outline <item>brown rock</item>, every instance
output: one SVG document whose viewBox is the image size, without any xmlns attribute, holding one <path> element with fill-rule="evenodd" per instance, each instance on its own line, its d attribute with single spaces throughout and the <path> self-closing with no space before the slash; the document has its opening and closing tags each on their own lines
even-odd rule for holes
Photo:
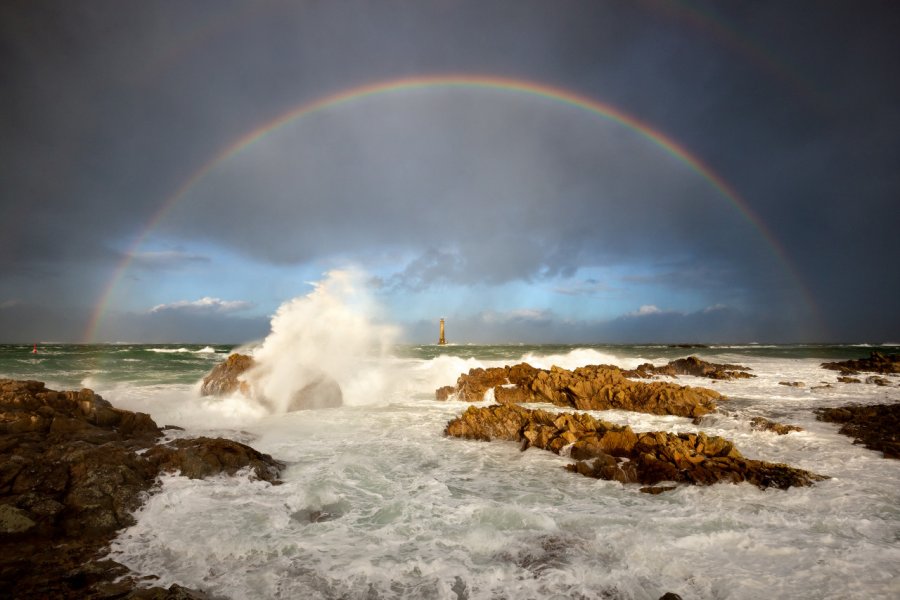
<svg viewBox="0 0 900 600">
<path fill-rule="evenodd" d="M 456 394 L 456 386 L 444 386 L 437 389 L 435 393 L 437 401 L 444 401 L 448 400 L 450 396 Z"/>
<path fill-rule="evenodd" d="M 838 382 L 847 383 L 863 383 L 860 379 L 852 377 L 846 376 L 839 376 L 837 379 Z"/>
<path fill-rule="evenodd" d="M 747 481 L 762 488 L 804 486 L 826 478 L 820 475 L 787 466 L 744 458 L 729 440 L 700 433 L 673 434 L 662 432 L 635 433 L 627 426 L 619 426 L 596 419 L 584 413 L 570 413 L 556 414 L 541 410 L 531 410 L 515 405 L 493 405 L 485 407 L 470 407 L 461 415 L 447 424 L 445 435 L 488 441 L 496 439 L 519 442 L 523 448 L 534 446 L 561 454 L 567 447 L 576 463 L 566 466 L 569 470 L 588 476 L 627 483 L 655 484 L 667 481 L 706 485 L 724 481 L 737 483 Z"/>
<path fill-rule="evenodd" d="M 789 387 L 796 387 L 800 388 L 805 387 L 805 383 L 800 381 L 783 381 L 778 383 L 781 385 Z"/>
<path fill-rule="evenodd" d="M 669 414 L 691 417 L 697 417 L 715 410 L 717 400 L 723 399 L 719 393 L 705 388 L 682 386 L 665 382 L 637 382 L 626 378 L 620 368 L 603 365 L 585 366 L 571 371 L 554 366 L 549 370 L 536 369 L 524 363 L 516 366 L 485 369 L 473 369 L 458 378 L 455 390 L 459 398 L 472 402 L 481 401 L 488 390 L 493 389 L 496 401 L 502 404 L 530 402 L 544 402 L 586 410 L 622 409 L 655 414 Z M 452 393 L 447 387 L 441 389 L 440 395 Z"/>
<path fill-rule="evenodd" d="M 238 391 L 249 396 L 249 388 L 246 382 L 239 381 L 239 377 L 254 365 L 254 359 L 247 355 L 236 353 L 228 356 L 224 362 L 218 363 L 203 380 L 200 392 L 203 396 L 217 396 L 228 395 Z"/>
<path fill-rule="evenodd" d="M 869 449 L 882 451 L 885 458 L 900 458 L 900 403 L 890 405 L 873 405 L 867 406 L 851 405 L 835 408 L 825 408 L 816 410 L 818 420 L 842 424 L 839 433 L 854 437 L 854 444 L 862 444 Z"/>
</svg>

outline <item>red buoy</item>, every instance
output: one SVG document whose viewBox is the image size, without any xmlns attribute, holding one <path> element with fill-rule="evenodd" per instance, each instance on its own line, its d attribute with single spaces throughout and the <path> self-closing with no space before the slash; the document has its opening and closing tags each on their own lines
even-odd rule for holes
<svg viewBox="0 0 900 600">
<path fill-rule="evenodd" d="M 32 353 L 35 354 L 37 354 L 37 351 L 36 344 L 35 342 Z"/>
</svg>

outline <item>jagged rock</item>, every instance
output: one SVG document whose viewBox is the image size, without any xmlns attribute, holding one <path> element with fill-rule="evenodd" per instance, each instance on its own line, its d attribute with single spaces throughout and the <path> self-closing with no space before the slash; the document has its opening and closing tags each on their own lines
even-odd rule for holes
<svg viewBox="0 0 900 600">
<path fill-rule="evenodd" d="M 437 389 L 435 393 L 436 395 L 436 399 L 440 401 L 444 401 L 448 400 L 450 396 L 456 394 L 456 386 L 444 386 Z"/>
<path fill-rule="evenodd" d="M 617 367 L 598 365 L 580 367 L 572 371 L 553 366 L 550 370 L 537 369 L 523 362 L 518 365 L 485 369 L 472 369 L 458 378 L 455 390 L 458 398 L 471 402 L 481 401 L 488 390 L 493 389 L 495 401 L 502 404 L 529 402 L 544 402 L 586 410 L 622 409 L 653 414 L 667 414 L 697 418 L 716 409 L 716 401 L 723 398 L 719 393 L 705 388 L 682 386 L 666 382 L 640 382 L 627 379 Z M 445 387 L 436 396 L 452 393 Z"/>
<path fill-rule="evenodd" d="M 779 435 L 784 435 L 796 431 L 803 431 L 802 427 L 791 425 L 787 425 L 775 422 L 762 417 L 755 417 L 751 419 L 751 428 L 756 430 L 769 431 L 775 432 Z"/>
<path fill-rule="evenodd" d="M 245 395 L 249 396 L 249 387 L 247 383 L 238 379 L 242 375 L 254 365 L 254 359 L 250 356 L 237 353 L 228 356 L 226 360 L 216 365 L 203 380 L 200 392 L 204 396 L 216 396 L 229 395 L 239 391 Z"/>
<path fill-rule="evenodd" d="M 816 410 L 817 419 L 822 421 L 842 424 L 839 433 L 849 436 L 854 437 L 854 444 L 862 444 L 869 449 L 882 451 L 885 458 L 900 459 L 900 403 L 890 405 L 873 405 L 867 406 L 851 405 L 835 408 L 824 408 Z"/>
<path fill-rule="evenodd" d="M 620 426 L 596 419 L 585 413 L 553 413 L 541 410 L 532 410 L 514 405 L 493 405 L 485 407 L 471 407 L 445 427 L 445 435 L 487 441 L 497 439 L 519 442 L 523 449 L 534 446 L 560 454 L 567 450 L 576 462 L 567 466 L 569 470 L 591 477 L 628 483 L 655 484 L 666 481 L 706 485 L 722 481 L 738 482 L 747 481 L 761 488 L 776 487 L 783 489 L 793 486 L 807 486 L 826 477 L 785 465 L 744 458 L 729 440 L 700 433 L 669 434 L 664 432 L 634 433 L 628 426 Z"/>
<path fill-rule="evenodd" d="M 900 355 L 896 354 L 885 355 L 877 351 L 871 352 L 868 358 L 850 360 L 834 362 L 827 362 L 821 363 L 822 368 L 839 371 L 842 375 L 853 375 L 862 372 L 874 372 L 884 374 L 900 374 Z"/>
<path fill-rule="evenodd" d="M 161 431 L 149 415 L 117 409 L 90 390 L 56 392 L 38 381 L 0 380 L 0 589 L 14 589 L 23 597 L 81 598 L 86 597 L 124 597 L 132 592 L 138 583 L 128 579 L 128 570 L 112 561 L 96 562 L 97 555 L 119 529 L 135 522 L 132 515 L 156 484 L 158 474 L 165 469 L 184 469 L 186 476 L 203 476 L 250 467 L 260 478 L 275 482 L 281 465 L 268 456 L 230 440 L 202 438 L 195 440 L 183 439 L 158 447 Z M 157 588 L 152 598 L 193 597 Z"/>
<path fill-rule="evenodd" d="M 623 372 L 628 377 L 648 378 L 657 375 L 663 375 L 675 377 L 679 375 L 686 375 L 709 378 L 716 380 L 727 380 L 756 377 L 752 374 L 747 372 L 750 368 L 739 365 L 711 363 L 694 356 L 684 358 L 671 361 L 665 365 L 657 367 L 650 363 L 643 363 L 633 370 Z"/>
</svg>

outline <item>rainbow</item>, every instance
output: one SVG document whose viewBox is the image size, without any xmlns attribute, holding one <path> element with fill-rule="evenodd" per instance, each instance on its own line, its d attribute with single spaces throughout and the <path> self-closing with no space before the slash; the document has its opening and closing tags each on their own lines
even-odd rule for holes
<svg viewBox="0 0 900 600">
<path fill-rule="evenodd" d="M 484 75 L 435 75 L 412 77 L 375 82 L 351 88 L 301 104 L 270 121 L 248 132 L 220 150 L 198 169 L 166 199 L 131 243 L 100 296 L 91 315 L 83 336 L 84 343 L 92 343 L 116 285 L 130 266 L 139 248 L 172 207 L 184 198 L 194 186 L 211 172 L 216 166 L 280 128 L 298 119 L 321 111 L 356 102 L 375 96 L 414 90 L 431 89 L 493 90 L 544 98 L 620 124 L 658 146 L 704 179 L 723 197 L 732 203 L 743 216 L 757 228 L 797 283 L 814 316 L 817 312 L 814 303 L 782 245 L 736 191 L 707 165 L 685 148 L 658 130 L 613 106 L 566 89 L 526 80 Z"/>
</svg>

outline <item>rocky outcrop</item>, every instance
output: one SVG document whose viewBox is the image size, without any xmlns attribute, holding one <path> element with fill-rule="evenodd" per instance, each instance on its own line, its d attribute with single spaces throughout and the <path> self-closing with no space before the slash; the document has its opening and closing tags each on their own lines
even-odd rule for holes
<svg viewBox="0 0 900 600">
<path fill-rule="evenodd" d="M 851 405 L 835 408 L 823 408 L 816 411 L 817 419 L 822 421 L 842 424 L 839 433 L 855 438 L 853 444 L 861 444 L 870 449 L 882 451 L 884 458 L 900 459 L 900 403 L 890 405 L 873 405 L 867 406 Z"/>
<path fill-rule="evenodd" d="M 228 356 L 226 360 L 216 365 L 203 380 L 200 393 L 204 396 L 222 396 L 240 392 L 247 396 L 250 394 L 249 385 L 238 378 L 254 365 L 254 361 L 251 356 L 235 353 Z"/>
<path fill-rule="evenodd" d="M 495 401 L 501 404 L 513 404 L 525 402 L 548 402 L 556 405 L 586 410 L 620 409 L 655 414 L 665 414 L 689 417 L 698 417 L 715 410 L 717 401 L 724 398 L 717 392 L 706 388 L 682 386 L 666 382 L 641 382 L 627 379 L 618 367 L 603 365 L 584 366 L 571 371 L 554 366 L 549 370 L 538 369 L 525 363 L 518 365 L 485 369 L 472 369 L 458 378 L 455 388 L 445 387 L 438 390 L 436 397 L 443 400 L 451 393 L 455 393 L 458 399 L 471 402 L 482 401 L 487 390 L 493 390 Z"/>
<path fill-rule="evenodd" d="M 204 396 L 222 396 L 239 393 L 246 397 L 272 407 L 275 403 L 258 390 L 253 388 L 250 382 L 241 377 L 258 366 L 251 356 L 236 353 L 228 356 L 226 360 L 215 366 L 203 380 L 200 393 Z M 288 412 L 300 410 L 337 407 L 342 405 L 343 397 L 341 387 L 335 380 L 323 373 L 307 370 L 310 381 L 300 389 L 293 391 L 284 409 Z"/>
<path fill-rule="evenodd" d="M 636 369 L 623 372 L 629 377 L 640 377 L 644 378 L 656 375 L 662 375 L 675 377 L 682 375 L 701 377 L 717 380 L 729 380 L 756 377 L 748 372 L 750 368 L 739 365 L 713 363 L 702 360 L 695 356 L 674 360 L 665 365 L 657 367 L 650 363 L 641 364 Z"/>
<path fill-rule="evenodd" d="M 782 381 L 777 383 L 783 386 L 790 387 L 801 388 L 805 387 L 805 383 L 801 381 Z"/>
<path fill-rule="evenodd" d="M 729 440 L 700 433 L 673 434 L 662 432 L 636 433 L 626 426 L 620 426 L 596 419 L 585 413 L 554 413 L 511 405 L 494 405 L 486 407 L 470 407 L 459 417 L 449 422 L 445 429 L 445 435 L 486 441 L 498 439 L 519 442 L 523 449 L 533 446 L 561 454 L 568 453 L 576 462 L 567 466 L 569 470 L 591 477 L 625 483 L 655 484 L 666 481 L 703 485 L 721 482 L 749 482 L 761 488 L 775 487 L 785 489 L 794 486 L 806 486 L 827 477 L 785 465 L 744 458 Z"/>
<path fill-rule="evenodd" d="M 785 435 L 791 432 L 799 432 L 804 430 L 798 426 L 782 424 L 762 417 L 753 417 L 750 422 L 752 429 L 763 431 L 770 431 L 778 434 L 779 435 Z"/>
<path fill-rule="evenodd" d="M 124 567 L 113 562 L 99 560 L 99 554 L 119 529 L 134 523 L 133 513 L 155 486 L 158 475 L 164 471 L 180 471 L 193 478 L 250 468 L 261 480 L 276 481 L 281 463 L 244 445 L 229 440 L 205 438 L 176 440 L 167 444 L 158 444 L 163 432 L 147 414 L 117 409 L 90 390 L 60 392 L 46 389 L 43 383 L 35 381 L 0 380 L 0 589 L 15 589 L 21 597 L 81 598 L 86 597 L 204 597 L 198 592 L 181 589 L 134 590 L 136 584 Z"/>
<path fill-rule="evenodd" d="M 821 366 L 826 369 L 839 371 L 843 375 L 851 375 L 858 374 L 862 372 L 872 372 L 884 374 L 900 374 L 900 355 L 896 354 L 887 355 L 877 352 L 871 352 L 869 358 L 832 362 L 827 362 L 821 363 Z"/>
</svg>

